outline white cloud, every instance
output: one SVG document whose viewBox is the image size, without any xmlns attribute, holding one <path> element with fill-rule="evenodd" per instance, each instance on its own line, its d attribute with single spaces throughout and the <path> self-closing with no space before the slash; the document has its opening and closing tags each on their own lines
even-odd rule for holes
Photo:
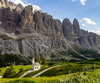
<svg viewBox="0 0 100 83">
<path fill-rule="evenodd" d="M 41 8 L 39 6 L 35 5 L 33 5 L 33 11 L 37 10 L 41 10 Z"/>
<path fill-rule="evenodd" d="M 84 5 L 86 4 L 84 3 L 88 0 L 80 0 L 81 4 Z"/>
<path fill-rule="evenodd" d="M 80 3 L 83 5 L 87 5 L 84 3 L 88 0 L 80 0 Z M 72 0 L 72 2 L 78 1 L 76 0 Z"/>
<path fill-rule="evenodd" d="M 80 20 L 80 22 L 87 24 L 94 25 L 98 25 L 90 19 L 88 18 L 82 18 L 84 19 Z"/>
<path fill-rule="evenodd" d="M 29 3 L 26 1 L 25 0 L 25 4 L 22 0 L 7 0 L 13 2 L 16 4 L 20 4 L 19 3 L 23 5 L 24 7 L 28 5 L 32 5 L 33 7 L 33 11 L 36 10 L 41 10 L 41 8 L 39 6 L 35 5 L 33 5 Z"/>
<path fill-rule="evenodd" d="M 20 4 L 19 3 L 23 5 L 24 6 L 26 6 L 26 4 L 24 4 L 24 2 L 20 0 L 7 0 L 13 2 L 16 4 Z"/>
<path fill-rule="evenodd" d="M 82 26 L 86 26 L 86 24 L 82 24 Z"/>
<path fill-rule="evenodd" d="M 100 35 L 100 30 L 87 30 L 90 32 L 96 33 L 96 34 Z"/>
</svg>

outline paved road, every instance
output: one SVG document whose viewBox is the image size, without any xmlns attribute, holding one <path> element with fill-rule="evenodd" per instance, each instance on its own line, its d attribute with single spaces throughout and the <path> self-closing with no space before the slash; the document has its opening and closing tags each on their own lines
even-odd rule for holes
<svg viewBox="0 0 100 83">
<path fill-rule="evenodd" d="M 46 69 L 40 72 L 33 76 L 31 77 L 33 78 L 38 76 L 51 69 L 57 67 L 62 66 L 66 66 L 64 65 L 56 65 L 58 66 L 54 66 Z M 20 78 L 21 78 L 32 72 L 34 72 L 34 70 L 30 70 L 24 73 L 24 74 L 19 77 Z"/>
<path fill-rule="evenodd" d="M 24 77 L 25 76 L 29 73 L 33 72 L 35 70 L 28 70 L 28 71 L 24 73 L 24 74 L 19 77 L 20 78 Z"/>
<path fill-rule="evenodd" d="M 33 78 L 38 76 L 51 69 L 57 67 L 62 66 L 66 66 L 64 65 L 56 65 L 58 66 L 54 66 L 46 69 L 33 76 L 31 77 Z"/>
</svg>

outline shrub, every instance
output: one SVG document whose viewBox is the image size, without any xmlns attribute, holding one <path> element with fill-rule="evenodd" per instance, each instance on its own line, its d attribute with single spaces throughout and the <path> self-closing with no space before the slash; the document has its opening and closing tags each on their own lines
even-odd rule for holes
<svg viewBox="0 0 100 83">
<path fill-rule="evenodd" d="M 19 69 L 19 72 L 22 72 L 23 70 L 23 68 Z"/>
<path fill-rule="evenodd" d="M 12 78 L 15 74 L 14 67 L 13 69 L 13 64 L 11 64 L 10 68 L 7 68 L 3 76 L 3 78 Z"/>
</svg>

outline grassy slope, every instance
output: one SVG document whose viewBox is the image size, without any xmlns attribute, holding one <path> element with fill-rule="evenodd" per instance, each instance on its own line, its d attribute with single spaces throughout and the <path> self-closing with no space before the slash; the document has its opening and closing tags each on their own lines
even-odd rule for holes
<svg viewBox="0 0 100 83">
<path fill-rule="evenodd" d="M 48 76 L 46 77 L 54 76 L 63 75 L 71 73 L 80 72 L 87 71 L 91 69 L 94 69 L 94 64 L 89 65 L 91 64 L 80 64 L 72 63 L 67 64 L 69 65 L 61 66 L 57 67 L 47 71 L 39 76 Z M 95 65 L 99 67 L 100 65 Z"/>
<path fill-rule="evenodd" d="M 53 76 L 64 75 L 70 73 L 80 72 L 87 71 L 91 69 L 98 68 L 100 68 L 100 58 L 95 58 L 97 59 L 93 59 L 80 62 L 74 63 L 69 63 L 68 65 L 64 66 L 57 67 L 47 71 L 40 76 L 49 76 L 47 77 Z"/>
<path fill-rule="evenodd" d="M 71 74 L 58 76 L 52 77 L 41 77 L 31 78 L 27 78 L 17 79 L 19 78 L 11 79 L 0 79 L 0 82 L 5 83 L 5 82 L 10 83 L 100 83 L 100 71 L 99 73 L 100 69 L 95 69 L 97 70 L 92 70 L 85 72 L 80 72 Z"/>
<path fill-rule="evenodd" d="M 16 72 L 20 71 L 18 70 L 22 68 L 24 70 L 32 69 L 32 66 L 30 65 L 22 66 L 24 65 L 18 65 L 14 66 L 15 73 Z M 2 67 L 4 68 L 0 68 L 1 70 L 1 72 L 0 73 L 4 73 L 7 68 L 10 68 L 8 67 Z"/>
<path fill-rule="evenodd" d="M 17 65 L 13 67 L 15 68 L 14 69 L 17 74 L 13 77 L 16 78 L 20 77 L 22 74 L 23 74 L 30 69 L 32 69 L 32 66 L 30 65 L 22 66 L 24 65 Z M 30 77 L 36 74 L 45 69 L 49 67 L 48 65 L 44 66 L 46 65 L 41 65 L 41 69 L 38 71 L 33 72 L 26 75 L 25 77 Z M 10 68 L 8 67 L 4 67 L 2 68 L 1 69 L 1 70 L 0 74 L 3 74 L 7 68 Z M 20 70 L 22 67 L 23 71 L 21 72 L 19 72 L 19 68 Z M 18 72 L 20 73 L 17 73 Z"/>
</svg>

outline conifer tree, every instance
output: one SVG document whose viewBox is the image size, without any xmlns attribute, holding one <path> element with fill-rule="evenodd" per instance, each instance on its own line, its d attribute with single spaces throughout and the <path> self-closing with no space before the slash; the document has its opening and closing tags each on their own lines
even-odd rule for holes
<svg viewBox="0 0 100 83">
<path fill-rule="evenodd" d="M 14 67 L 13 69 L 13 64 L 11 64 L 10 68 L 7 68 L 3 75 L 3 78 L 12 78 L 15 74 Z"/>
<path fill-rule="evenodd" d="M 43 58 L 42 64 L 45 65 L 47 65 L 47 61 L 46 58 Z"/>
<path fill-rule="evenodd" d="M 35 62 L 37 62 L 41 64 L 41 60 L 38 58 L 37 59 L 36 57 Z"/>
</svg>

